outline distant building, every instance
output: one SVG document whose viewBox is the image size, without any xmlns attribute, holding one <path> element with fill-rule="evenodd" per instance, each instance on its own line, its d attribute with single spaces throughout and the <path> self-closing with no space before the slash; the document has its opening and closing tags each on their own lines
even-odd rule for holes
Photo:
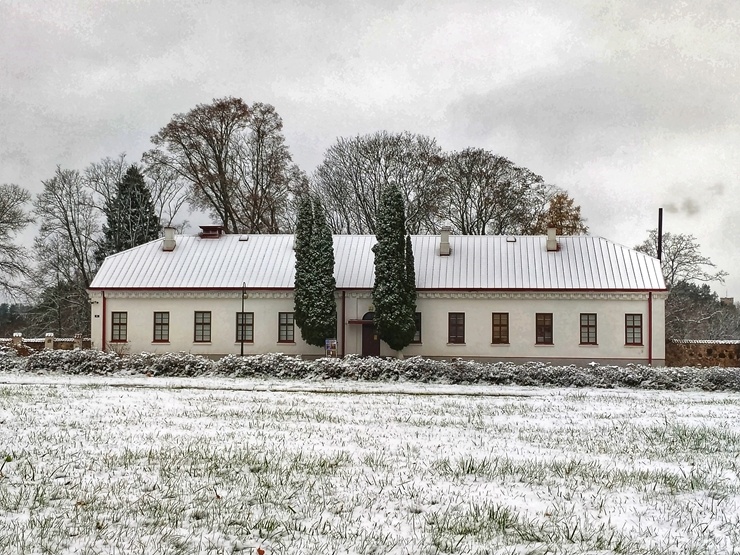
<svg viewBox="0 0 740 555">
<path fill-rule="evenodd" d="M 428 235 L 412 236 L 418 295 L 416 341 L 403 350 L 403 356 L 518 361 L 534 360 L 582 364 L 590 362 L 665 364 L 664 306 L 667 294 L 659 260 L 596 236 L 556 237 L 553 229 L 548 236 L 488 236 Z M 324 349 L 306 345 L 293 321 L 294 252 L 292 235 L 228 235 L 216 226 L 205 226 L 199 236 L 175 236 L 169 228 L 166 237 L 108 257 L 88 289 L 92 305 L 92 340 L 95 348 L 135 352 L 184 351 L 217 357 L 229 354 L 279 352 L 307 357 L 321 356 Z M 372 289 L 374 277 L 373 235 L 338 235 L 334 237 L 338 329 L 336 334 L 338 354 L 396 356 L 395 352 L 377 338 L 373 325 Z"/>
</svg>

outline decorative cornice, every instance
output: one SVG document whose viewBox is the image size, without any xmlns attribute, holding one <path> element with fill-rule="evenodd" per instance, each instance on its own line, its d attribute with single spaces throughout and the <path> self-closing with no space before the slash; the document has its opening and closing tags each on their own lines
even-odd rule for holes
<svg viewBox="0 0 740 555">
<path fill-rule="evenodd" d="M 419 292 L 417 296 L 420 299 L 469 299 L 492 300 L 626 300 L 647 301 L 649 296 L 647 292 L 589 292 L 585 291 L 573 292 L 529 291 L 517 292 L 513 291 L 499 292 L 471 292 L 441 292 Z M 653 299 L 665 299 L 668 295 L 661 293 L 653 293 Z"/>
<path fill-rule="evenodd" d="M 491 300 L 620 300 L 647 301 L 649 292 L 590 292 L 586 291 L 570 292 L 540 291 L 505 291 L 501 292 L 487 291 L 419 291 L 417 295 L 418 299 L 468 299 Z M 237 290 L 107 290 L 104 296 L 109 299 L 199 299 L 241 299 L 241 291 Z M 283 290 L 248 290 L 246 299 L 293 299 L 293 292 Z M 368 290 L 346 290 L 346 297 L 353 299 L 372 299 L 372 292 Z M 669 294 L 663 292 L 653 292 L 653 300 L 665 300 Z M 341 298 L 341 291 L 335 291 L 335 298 Z"/>
<path fill-rule="evenodd" d="M 241 292 L 232 290 L 219 291 L 217 290 L 158 290 L 122 291 L 110 290 L 105 293 L 106 298 L 111 299 L 219 299 L 241 300 Z M 293 291 L 257 291 L 251 290 L 246 293 L 245 299 L 293 299 Z"/>
</svg>

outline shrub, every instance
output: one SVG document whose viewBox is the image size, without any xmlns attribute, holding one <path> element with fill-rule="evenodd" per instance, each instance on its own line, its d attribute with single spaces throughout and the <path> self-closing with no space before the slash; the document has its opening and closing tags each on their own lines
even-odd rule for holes
<svg viewBox="0 0 740 555">
<path fill-rule="evenodd" d="M 76 374 L 113 374 L 189 377 L 215 375 L 242 378 L 250 377 L 266 379 L 272 378 L 291 379 L 381 381 L 385 382 L 400 381 L 432 383 L 612 388 L 618 387 L 665 390 L 690 389 L 740 391 L 740 368 L 655 367 L 631 364 L 623 367 L 593 363 L 586 367 L 571 365 L 553 365 L 541 362 L 518 364 L 507 362 L 484 363 L 460 359 L 445 361 L 412 357 L 404 359 L 349 356 L 342 358 L 322 358 L 310 361 L 277 353 L 241 357 L 230 355 L 216 361 L 185 352 L 161 354 L 144 353 L 127 356 L 91 350 L 55 351 L 39 351 L 28 357 L 18 357 L 4 348 L 0 350 L 0 371 L 9 372 L 19 371 Z"/>
</svg>

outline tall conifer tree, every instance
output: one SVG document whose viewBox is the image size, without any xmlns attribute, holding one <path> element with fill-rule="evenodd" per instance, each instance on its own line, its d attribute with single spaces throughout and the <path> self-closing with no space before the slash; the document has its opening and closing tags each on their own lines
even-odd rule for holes
<svg viewBox="0 0 740 555">
<path fill-rule="evenodd" d="M 302 330 L 308 317 L 310 302 L 310 277 L 313 271 L 312 264 L 311 240 L 313 233 L 313 209 L 311 200 L 308 195 L 304 195 L 299 201 L 294 240 L 295 269 L 294 288 L 294 320 L 297 326 Z"/>
<path fill-rule="evenodd" d="M 405 251 L 405 286 L 407 296 L 406 301 L 407 310 L 410 310 L 413 319 L 415 315 L 417 295 L 416 286 L 416 282 L 414 264 L 414 258 L 410 234 L 406 234 Z"/>
<path fill-rule="evenodd" d="M 295 321 L 301 331 L 302 338 L 309 344 L 323 347 L 325 339 L 335 338 L 337 329 L 337 316 L 335 291 L 333 238 L 327 223 L 325 211 L 318 200 L 312 200 L 306 195 L 299 203 L 299 207 L 295 238 L 295 250 L 296 266 L 294 296 Z"/>
<path fill-rule="evenodd" d="M 377 215 L 376 228 L 377 243 L 373 249 L 375 256 L 375 281 L 373 289 L 374 322 L 380 336 L 392 349 L 400 351 L 413 340 L 416 328 L 414 318 L 416 299 L 415 277 L 413 267 L 413 255 L 410 239 L 406 234 L 404 203 L 400 190 L 397 185 L 389 185 L 382 191 Z"/>
<path fill-rule="evenodd" d="M 104 208 L 107 223 L 103 226 L 104 238 L 95 253 L 96 262 L 100 263 L 108 256 L 153 240 L 159 237 L 161 230 L 161 226 L 153 205 L 150 193 L 144 181 L 144 177 L 136 166 L 132 165 L 118 184 L 115 196 L 109 200 Z"/>
</svg>

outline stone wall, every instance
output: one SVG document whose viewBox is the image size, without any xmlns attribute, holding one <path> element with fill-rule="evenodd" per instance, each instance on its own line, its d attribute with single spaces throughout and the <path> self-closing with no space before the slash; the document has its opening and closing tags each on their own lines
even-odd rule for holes
<svg viewBox="0 0 740 555">
<path fill-rule="evenodd" d="M 53 334 L 49 333 L 43 338 L 25 338 L 19 333 L 15 333 L 12 338 L 0 338 L 0 346 L 14 349 L 20 356 L 27 356 L 33 352 L 46 349 L 65 350 L 72 350 L 76 348 L 83 349 L 91 349 L 91 338 L 84 338 L 79 334 L 72 338 L 56 338 Z"/>
<path fill-rule="evenodd" d="M 666 366 L 684 366 L 707 367 L 713 366 L 728 367 L 740 367 L 740 341 L 703 340 L 674 340 L 666 343 Z"/>
</svg>

